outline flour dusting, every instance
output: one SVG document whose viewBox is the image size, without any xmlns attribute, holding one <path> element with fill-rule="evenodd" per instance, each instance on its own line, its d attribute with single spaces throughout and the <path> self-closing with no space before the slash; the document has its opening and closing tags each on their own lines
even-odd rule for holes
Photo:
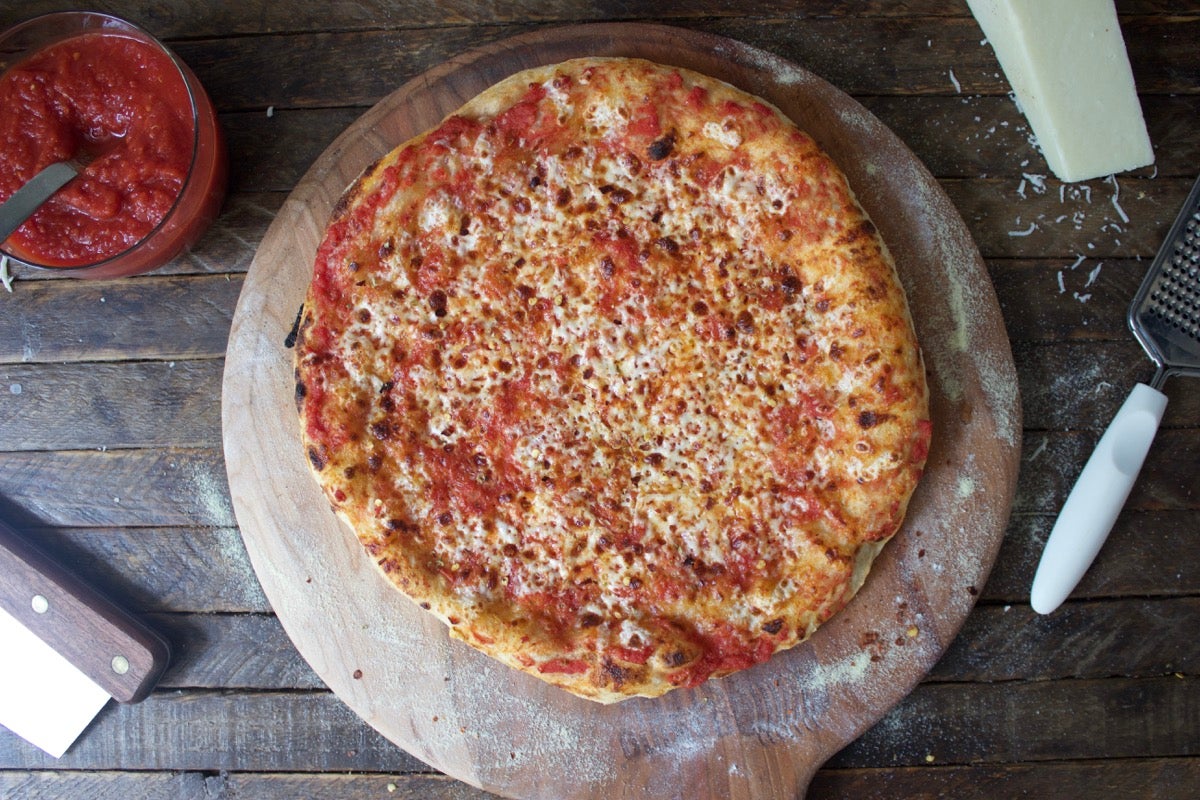
<svg viewBox="0 0 1200 800">
<path fill-rule="evenodd" d="M 716 54 L 726 59 L 746 65 L 760 72 L 767 73 L 773 82 L 779 85 L 792 87 L 813 82 L 813 76 L 810 72 L 766 51 L 729 40 L 721 40 L 715 47 Z"/>
<path fill-rule="evenodd" d="M 195 499 L 195 504 L 189 502 L 189 506 L 195 509 L 200 518 L 197 522 L 202 524 L 227 526 L 236 524 L 229 491 L 225 480 L 218 470 L 211 469 L 210 465 L 199 459 L 189 459 L 182 464 L 182 474 L 186 485 Z"/>
</svg>

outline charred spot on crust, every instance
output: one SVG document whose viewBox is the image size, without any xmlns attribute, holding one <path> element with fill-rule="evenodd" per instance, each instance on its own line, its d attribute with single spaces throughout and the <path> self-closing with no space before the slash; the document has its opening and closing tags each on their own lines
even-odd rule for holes
<svg viewBox="0 0 1200 800">
<path fill-rule="evenodd" d="M 418 530 L 415 525 L 403 519 L 397 518 L 390 518 L 384 522 L 384 528 L 389 531 L 405 533 L 414 533 Z"/>
<path fill-rule="evenodd" d="M 307 453 L 308 459 L 314 468 L 319 471 L 324 469 L 327 463 L 325 455 L 315 446 L 309 446 Z"/>
<path fill-rule="evenodd" d="M 782 618 L 778 618 L 767 622 L 763 626 L 763 631 L 769 634 L 774 635 L 780 632 L 782 629 L 784 622 Z"/>
<path fill-rule="evenodd" d="M 284 343 L 285 348 L 290 349 L 294 347 L 300 334 L 301 326 L 305 305 L 301 304 L 294 321 L 293 325 L 285 338 Z"/>
<path fill-rule="evenodd" d="M 656 161 L 666 158 L 673 150 L 675 142 L 675 137 L 673 132 L 671 132 L 650 144 L 647 151 L 649 158 Z"/>
<path fill-rule="evenodd" d="M 352 204 L 360 194 L 363 188 L 363 183 L 366 176 L 373 172 L 380 160 L 377 160 L 365 169 L 340 197 L 333 208 L 330 217 L 330 225 L 345 216 Z"/>
<path fill-rule="evenodd" d="M 603 666 L 604 672 L 610 678 L 617 687 L 621 686 L 629 679 L 630 671 L 618 665 L 608 658 L 605 658 Z"/>
</svg>

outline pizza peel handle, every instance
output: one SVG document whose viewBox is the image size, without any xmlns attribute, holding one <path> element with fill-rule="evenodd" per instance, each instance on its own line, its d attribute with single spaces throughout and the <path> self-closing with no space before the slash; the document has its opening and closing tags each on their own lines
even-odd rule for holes
<svg viewBox="0 0 1200 800">
<path fill-rule="evenodd" d="M 0 519 L 0 606 L 119 702 L 137 702 L 147 696 L 165 669 L 169 659 L 169 647 L 161 637 L 28 542 Z"/>
</svg>

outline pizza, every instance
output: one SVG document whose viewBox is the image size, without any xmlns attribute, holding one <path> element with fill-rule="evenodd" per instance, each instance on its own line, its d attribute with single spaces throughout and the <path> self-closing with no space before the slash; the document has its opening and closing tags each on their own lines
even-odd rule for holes
<svg viewBox="0 0 1200 800">
<path fill-rule="evenodd" d="M 296 400 L 306 458 L 332 506 L 398 590 L 448 625 L 451 634 L 495 659 L 600 703 L 665 693 L 748 668 L 803 640 L 851 599 L 883 545 L 898 530 L 926 459 L 931 434 L 924 369 L 904 294 L 886 247 L 834 162 L 777 109 L 739 89 L 700 74 L 638 60 L 592 58 L 526 70 L 491 87 L 434 128 L 390 152 L 356 179 L 333 211 L 295 331 Z"/>
</svg>

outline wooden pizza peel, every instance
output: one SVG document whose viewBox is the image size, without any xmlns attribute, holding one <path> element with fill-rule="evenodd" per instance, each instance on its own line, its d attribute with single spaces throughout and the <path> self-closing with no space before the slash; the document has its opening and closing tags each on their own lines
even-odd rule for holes
<svg viewBox="0 0 1200 800">
<path fill-rule="evenodd" d="M 1016 375 L 994 292 L 977 249 L 956 210 L 930 174 L 897 137 L 850 97 L 805 70 L 765 52 L 721 37 L 656 25 L 600 24 L 539 31 L 481 47 L 413 79 L 377 104 L 339 136 L 299 182 L 265 236 L 246 279 L 229 338 L 223 393 L 224 446 L 234 507 L 251 560 L 268 598 L 299 651 L 334 692 L 380 733 L 438 770 L 494 793 L 519 798 L 801 797 L 818 766 L 872 725 L 909 692 L 946 649 L 975 603 L 999 548 L 1015 488 L 1022 430 Z M 934 433 L 927 469 L 900 534 L 886 547 L 856 599 L 807 642 L 752 669 L 657 699 L 638 698 L 608 707 L 582 700 L 498 663 L 448 636 L 445 627 L 396 592 L 334 515 L 306 468 L 295 411 L 291 350 L 285 344 L 306 291 L 316 248 L 335 202 L 361 170 L 397 145 L 434 125 L 480 91 L 519 70 L 582 56 L 629 56 L 694 69 L 766 98 L 810 133 L 841 167 L 893 253 L 908 296 L 930 379 Z"/>
</svg>

